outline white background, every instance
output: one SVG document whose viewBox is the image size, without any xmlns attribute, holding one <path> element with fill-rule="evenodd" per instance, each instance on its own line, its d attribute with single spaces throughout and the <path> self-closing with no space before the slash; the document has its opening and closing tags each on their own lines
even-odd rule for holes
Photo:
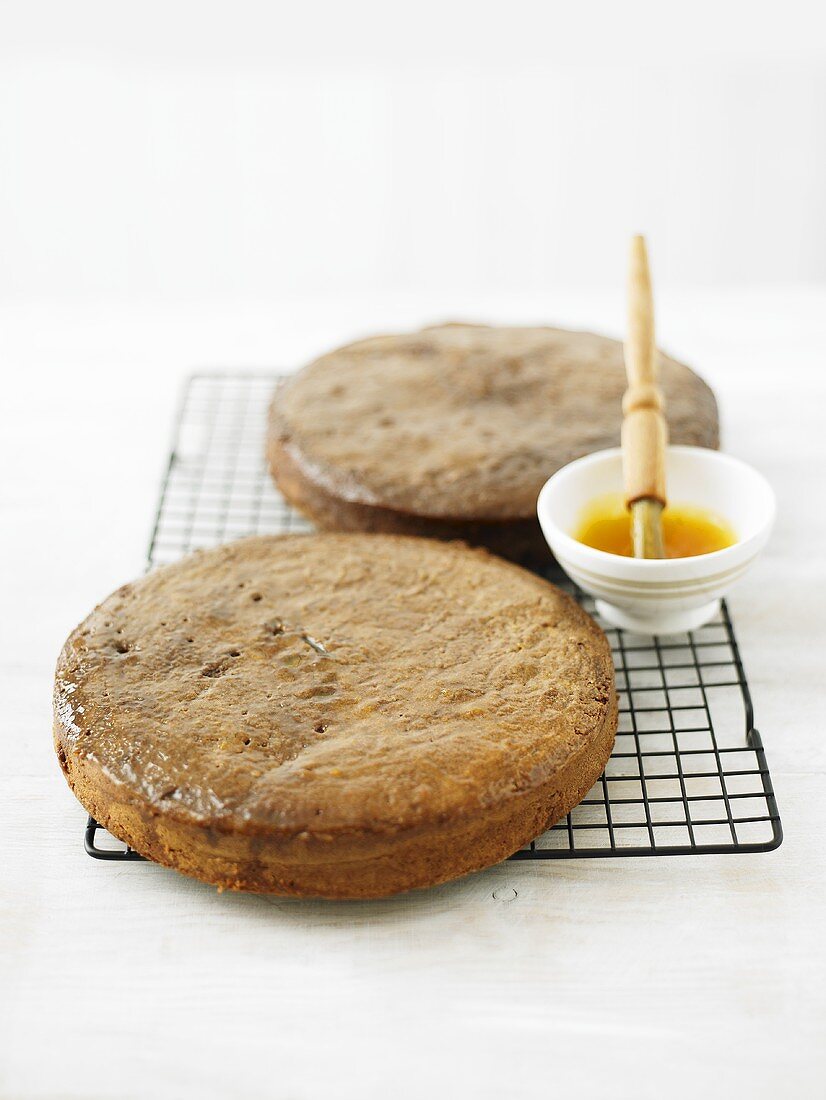
<svg viewBox="0 0 826 1100">
<path fill-rule="evenodd" d="M 824 654 L 826 513 L 820 503 L 826 466 L 826 42 L 815 4 L 649 3 L 233 3 L 0 1 L 0 1091 L 3 1100 L 175 1100 L 470 1097 L 805 1098 L 822 1096 L 826 1054 Z M 141 572 L 178 389 L 193 367 L 291 368 L 349 337 L 451 317 L 506 322 L 541 321 L 622 333 L 626 237 L 641 228 L 650 237 L 661 343 L 705 374 L 720 398 L 725 446 L 769 475 L 781 505 L 772 544 L 730 602 L 785 825 L 784 846 L 767 855 L 509 864 L 433 891 L 375 904 L 329 904 L 222 895 L 157 867 L 92 862 L 80 848 L 84 814 L 63 782 L 50 741 L 50 692 L 54 660 L 66 634 L 110 590 Z"/>
<path fill-rule="evenodd" d="M 528 290 L 563 285 L 616 285 L 628 233 L 643 230 L 651 237 L 662 285 L 800 282 L 826 279 L 826 43 L 815 3 L 722 3 L 472 2 L 235 3 L 145 1 L 141 3 L 3 3 L 0 33 L 0 295 L 16 297 L 268 300 L 274 295 L 378 290 Z"/>
</svg>

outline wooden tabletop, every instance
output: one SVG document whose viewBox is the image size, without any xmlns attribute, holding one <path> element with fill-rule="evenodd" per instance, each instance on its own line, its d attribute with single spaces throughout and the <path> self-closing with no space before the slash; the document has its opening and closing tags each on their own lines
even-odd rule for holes
<svg viewBox="0 0 826 1100">
<path fill-rule="evenodd" d="M 180 381 L 193 367 L 288 368 L 350 337 L 444 318 L 555 323 L 621 333 L 623 296 L 563 294 L 493 299 L 368 296 L 240 307 L 16 305 L 0 314 L 3 383 L 0 677 L 5 705 L 0 800 L 0 1096 L 6 1098 L 325 1098 L 570 1096 L 574 1097 L 818 1097 L 826 1068 L 826 950 L 822 919 L 826 900 L 826 636 L 826 287 L 796 290 L 660 293 L 657 322 L 662 346 L 698 368 L 719 392 L 726 449 L 762 469 L 779 493 L 779 519 L 771 546 L 730 602 L 785 829 L 783 847 L 769 854 L 509 863 L 449 886 L 378 903 L 312 903 L 218 893 L 154 865 L 93 862 L 81 849 L 85 815 L 63 782 L 51 745 L 50 689 L 54 660 L 67 632 L 111 589 L 141 572 Z"/>
</svg>

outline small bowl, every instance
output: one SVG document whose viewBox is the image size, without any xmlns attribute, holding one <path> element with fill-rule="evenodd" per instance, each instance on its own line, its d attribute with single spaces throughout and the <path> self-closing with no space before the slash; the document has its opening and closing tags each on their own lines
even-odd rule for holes
<svg viewBox="0 0 826 1100">
<path fill-rule="evenodd" d="M 564 466 L 545 483 L 538 497 L 537 512 L 542 531 L 557 561 L 579 587 L 595 598 L 597 612 L 611 625 L 643 634 L 671 634 L 695 629 L 712 619 L 719 609 L 721 597 L 743 576 L 769 538 L 775 515 L 775 494 L 763 476 L 743 462 L 719 452 L 691 446 L 671 446 L 667 448 L 666 473 L 668 492 L 673 501 L 706 509 L 725 518 L 737 534 L 737 542 L 728 548 L 692 557 L 652 560 L 630 558 L 587 547 L 572 536 L 587 503 L 604 494 L 623 491 L 622 458 L 620 448 L 597 452 Z"/>
</svg>

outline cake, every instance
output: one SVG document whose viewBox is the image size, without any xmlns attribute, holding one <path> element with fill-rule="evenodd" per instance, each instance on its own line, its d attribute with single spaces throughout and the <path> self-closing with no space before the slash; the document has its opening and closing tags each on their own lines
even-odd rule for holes
<svg viewBox="0 0 826 1100">
<path fill-rule="evenodd" d="M 146 857 L 221 888 L 332 898 L 376 897 L 445 881 L 503 860 L 570 811 L 598 779 L 610 754 L 618 721 L 610 646 L 596 624 L 572 599 L 539 577 L 478 549 L 427 539 L 349 533 L 253 537 L 192 555 L 115 591 L 69 636 L 58 660 L 55 687 L 55 744 L 61 766 L 78 799 L 101 824 Z"/>
<path fill-rule="evenodd" d="M 534 563 L 550 556 L 535 516 L 537 494 L 547 478 L 567 462 L 597 450 L 619 445 L 622 395 L 626 386 L 622 344 L 599 335 L 548 328 L 504 328 L 451 323 L 404 335 L 376 336 L 326 354 L 283 383 L 272 401 L 268 434 L 268 456 L 271 472 L 284 497 L 322 529 L 410 534 L 470 541 L 520 561 Z M 718 421 L 715 398 L 705 383 L 687 367 L 662 354 L 661 375 L 672 443 L 717 447 Z"/>
</svg>

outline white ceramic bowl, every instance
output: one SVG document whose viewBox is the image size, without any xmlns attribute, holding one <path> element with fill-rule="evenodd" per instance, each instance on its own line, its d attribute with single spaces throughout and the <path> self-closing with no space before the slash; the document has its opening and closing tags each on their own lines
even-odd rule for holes
<svg viewBox="0 0 826 1100">
<path fill-rule="evenodd" d="M 670 634 L 697 628 L 717 614 L 721 598 L 746 571 L 769 538 L 775 515 L 775 494 L 764 477 L 743 462 L 717 451 L 687 446 L 669 446 L 666 459 L 668 495 L 674 502 L 708 509 L 730 522 L 738 541 L 730 547 L 704 555 L 662 560 L 641 560 L 608 553 L 581 544 L 572 535 L 588 502 L 604 494 L 622 491 L 622 461 L 620 448 L 597 452 L 567 465 L 549 479 L 540 492 L 537 508 L 542 531 L 557 561 L 578 586 L 595 597 L 598 613 L 612 625 L 644 634 Z"/>
</svg>

